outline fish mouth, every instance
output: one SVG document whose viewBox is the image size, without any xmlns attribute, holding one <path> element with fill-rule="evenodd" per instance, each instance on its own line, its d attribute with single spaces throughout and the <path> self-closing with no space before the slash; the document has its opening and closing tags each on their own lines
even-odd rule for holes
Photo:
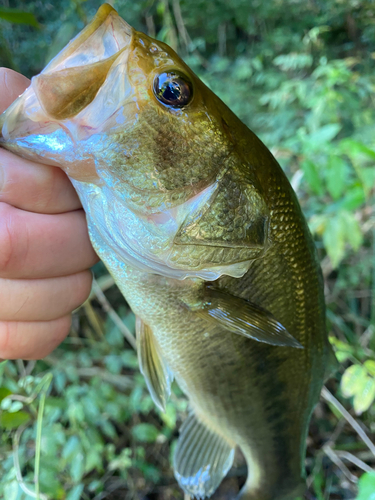
<svg viewBox="0 0 375 500">
<path fill-rule="evenodd" d="M 7 148 L 33 159 L 33 142 L 21 142 L 24 137 L 51 134 L 57 131 L 59 122 L 68 131 L 73 132 L 74 124 L 69 123 L 71 119 L 79 118 L 76 122 L 80 128 L 94 129 L 114 113 L 119 103 L 113 99 L 111 103 L 107 104 L 105 112 L 100 115 L 99 119 L 91 119 L 94 115 L 99 116 L 98 112 L 90 109 L 90 105 L 103 87 L 110 73 L 118 71 L 113 79 L 119 80 L 120 66 L 122 73 L 126 67 L 128 55 L 133 37 L 133 28 L 120 17 L 116 11 L 109 4 L 103 4 L 93 19 L 45 68 L 40 74 L 32 78 L 31 84 L 0 117 L 0 142 Z M 70 137 L 78 134 L 68 133 Z M 122 94 L 118 92 L 119 99 Z"/>
</svg>

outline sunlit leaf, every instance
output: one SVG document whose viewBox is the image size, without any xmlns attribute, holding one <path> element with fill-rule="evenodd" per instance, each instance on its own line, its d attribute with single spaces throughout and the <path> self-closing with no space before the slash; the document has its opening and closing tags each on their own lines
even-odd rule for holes
<svg viewBox="0 0 375 500">
<path fill-rule="evenodd" d="M 375 160 L 375 151 L 370 148 L 364 144 L 358 141 L 351 138 L 347 138 L 340 141 L 340 150 L 345 153 L 352 157 L 360 154 L 364 155 L 373 160 Z"/>
<path fill-rule="evenodd" d="M 158 430 L 154 425 L 146 423 L 142 423 L 137 425 L 132 428 L 132 433 L 135 439 L 142 442 L 154 442 L 157 438 L 159 434 Z"/>
<path fill-rule="evenodd" d="M 354 214 L 346 211 L 342 211 L 341 216 L 343 219 L 343 223 L 346 229 L 346 239 L 351 246 L 354 250 L 358 250 L 363 240 L 362 232 L 359 224 L 356 219 Z"/>
<path fill-rule="evenodd" d="M 0 428 L 7 429 L 5 430 L 15 429 L 29 421 L 31 417 L 28 413 L 21 411 L 14 413 L 2 412 L 0 415 Z"/>
<path fill-rule="evenodd" d="M 368 409 L 373 402 L 375 398 L 375 378 L 366 376 L 366 378 L 364 379 L 360 388 L 358 388 L 358 392 L 354 395 L 353 406 L 355 411 L 358 415 L 362 413 Z"/>
<path fill-rule="evenodd" d="M 368 360 L 364 362 L 364 366 L 369 373 L 371 375 L 375 377 L 375 361 L 373 360 Z"/>
<path fill-rule="evenodd" d="M 273 61 L 274 64 L 279 67 L 284 71 L 294 70 L 309 67 L 312 65 L 313 59 L 311 54 L 301 53 L 290 53 L 288 54 L 283 54 L 276 57 Z"/>
<path fill-rule="evenodd" d="M 323 239 L 324 245 L 330 258 L 332 262 L 332 266 L 336 268 L 343 258 L 345 254 L 345 246 L 346 230 L 344 222 L 340 215 L 330 217 L 325 228 L 323 235 Z"/>
<path fill-rule="evenodd" d="M 342 377 L 341 384 L 341 388 L 342 392 L 345 397 L 349 397 L 353 396 L 358 393 L 361 389 L 367 377 L 367 373 L 363 366 L 355 364 L 346 369 Z"/>
<path fill-rule="evenodd" d="M 375 500 L 375 471 L 373 472 L 367 472 L 361 476 L 358 483 L 359 491 L 357 496 L 355 500 Z"/>
<path fill-rule="evenodd" d="M 353 355 L 354 351 L 353 347 L 346 343 L 340 340 L 333 336 L 329 336 L 329 340 L 332 346 L 334 346 L 335 352 L 336 357 L 339 362 L 342 363 Z"/>
</svg>

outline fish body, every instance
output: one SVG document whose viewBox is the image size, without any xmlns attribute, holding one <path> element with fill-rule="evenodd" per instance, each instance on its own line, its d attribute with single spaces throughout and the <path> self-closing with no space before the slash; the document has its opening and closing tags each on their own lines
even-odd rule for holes
<svg viewBox="0 0 375 500">
<path fill-rule="evenodd" d="M 258 138 L 213 94 L 168 46 L 132 29 L 111 7 L 103 4 L 94 20 L 54 59 L 0 118 L 2 146 L 24 157 L 59 166 L 69 175 L 86 211 L 90 239 L 136 315 L 140 366 L 155 403 L 162 409 L 169 395 L 171 380 L 175 378 L 190 401 L 191 413 L 182 427 L 174 461 L 175 475 L 182 489 L 200 499 L 211 496 L 232 464 L 235 445 L 240 447 L 248 464 L 248 477 L 239 497 L 244 500 L 284 500 L 296 498 L 303 490 L 305 443 L 311 413 L 320 393 L 330 353 L 325 326 L 325 311 L 322 278 L 312 239 L 293 190 L 275 159 Z"/>
</svg>

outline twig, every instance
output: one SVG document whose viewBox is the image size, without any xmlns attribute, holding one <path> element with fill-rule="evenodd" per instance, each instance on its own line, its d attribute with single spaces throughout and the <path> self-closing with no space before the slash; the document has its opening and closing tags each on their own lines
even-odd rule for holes
<svg viewBox="0 0 375 500">
<path fill-rule="evenodd" d="M 124 375 L 114 374 L 107 372 L 106 370 L 95 367 L 88 367 L 86 368 L 78 368 L 76 371 L 77 375 L 84 378 L 100 377 L 100 379 L 118 387 L 123 390 L 133 387 L 134 383 L 132 378 Z"/>
<path fill-rule="evenodd" d="M 173 10 L 179 34 L 184 43 L 186 52 L 188 52 L 189 44 L 189 37 L 183 19 L 180 5 L 179 0 L 173 0 L 172 3 Z"/>
<path fill-rule="evenodd" d="M 340 458 L 348 461 L 352 463 L 358 467 L 359 468 L 366 472 L 374 472 L 374 469 L 358 458 L 354 455 L 349 452 L 345 451 L 343 451 L 335 450 L 336 455 Z"/>
<path fill-rule="evenodd" d="M 13 456 L 14 466 L 16 473 L 16 477 L 19 485 L 25 494 L 33 498 L 37 498 L 37 494 L 28 488 L 28 487 L 24 481 L 21 470 L 19 459 L 19 445 L 22 434 L 28 425 L 23 425 L 18 428 L 14 436 L 13 441 Z M 44 494 L 39 493 L 39 500 L 48 500 L 48 497 Z"/>
<path fill-rule="evenodd" d="M 123 322 L 120 317 L 113 308 L 100 288 L 95 280 L 93 282 L 92 288 L 95 294 L 103 309 L 109 316 L 119 329 L 127 341 L 131 346 L 136 351 L 136 341 L 134 337 L 130 331 Z"/>
<path fill-rule="evenodd" d="M 356 483 L 358 480 L 357 476 L 353 475 L 337 455 L 332 449 L 330 446 L 324 445 L 323 450 L 335 465 L 337 465 L 343 473 L 351 482 Z"/>
<path fill-rule="evenodd" d="M 326 387 L 323 387 L 321 394 L 323 398 L 328 402 L 332 404 L 343 416 L 352 427 L 357 433 L 370 450 L 375 457 L 375 446 L 369 438 L 365 432 L 358 423 L 343 406 L 328 390 Z"/>
</svg>

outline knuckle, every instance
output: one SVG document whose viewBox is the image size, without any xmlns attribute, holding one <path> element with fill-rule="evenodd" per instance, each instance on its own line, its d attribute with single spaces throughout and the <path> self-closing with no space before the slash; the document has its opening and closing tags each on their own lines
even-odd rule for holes
<svg viewBox="0 0 375 500">
<path fill-rule="evenodd" d="M 11 277 L 14 270 L 18 271 L 27 258 L 29 244 L 28 237 L 28 231 L 26 226 L 19 215 L 20 211 L 10 205 L 0 202 L 0 277 Z"/>
<path fill-rule="evenodd" d="M 72 311 L 79 307 L 87 300 L 89 296 L 91 291 L 92 279 L 92 273 L 88 270 L 75 274 L 75 281 L 74 285 L 75 293 L 74 297 L 70 305 L 70 310 Z"/>
<path fill-rule="evenodd" d="M 19 215 L 20 211 L 10 205 L 0 202 L 0 277 L 7 278 L 18 272 L 26 260 L 29 248 L 29 244 L 28 231 L 25 223 Z"/>
<path fill-rule="evenodd" d="M 36 202 L 36 210 L 41 213 L 49 213 L 51 208 L 55 204 L 56 198 L 59 196 L 58 185 L 59 169 L 50 167 L 43 170 L 43 178 L 42 182 L 39 186 L 38 194 Z"/>
<path fill-rule="evenodd" d="M 8 270 L 13 259 L 16 251 L 16 238 L 15 223 L 14 218 L 12 214 L 13 210 L 11 206 L 5 203 L 0 203 L 0 276 Z"/>
<path fill-rule="evenodd" d="M 10 339 L 12 338 L 12 330 L 16 327 L 16 323 L 11 322 L 7 321 L 0 321 L 0 358 L 5 359 L 9 359 L 12 355 L 11 343 Z"/>
</svg>

